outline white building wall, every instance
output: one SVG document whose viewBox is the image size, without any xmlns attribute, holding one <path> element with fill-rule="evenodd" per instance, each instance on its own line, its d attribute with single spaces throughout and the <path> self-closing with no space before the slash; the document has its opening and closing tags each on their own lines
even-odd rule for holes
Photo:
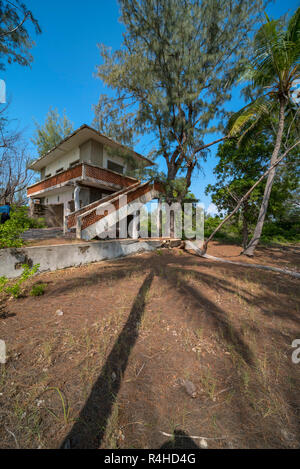
<svg viewBox="0 0 300 469">
<path fill-rule="evenodd" d="M 69 189 L 71 190 L 61 192 L 58 194 L 50 195 L 45 197 L 45 204 L 48 205 L 52 205 L 61 204 L 69 201 L 73 199 L 73 189 Z"/>
<path fill-rule="evenodd" d="M 91 161 L 86 158 L 81 158 L 80 152 L 80 148 L 76 147 L 71 151 L 64 154 L 59 158 L 58 158 L 45 167 L 45 176 L 51 174 L 51 177 L 55 175 L 57 170 L 61 169 L 65 170 L 69 169 L 71 163 L 76 162 L 74 161 L 80 160 L 80 162 L 84 162 L 91 163 Z M 112 161 L 123 166 L 125 171 L 127 167 L 126 160 L 118 155 L 112 155 L 108 154 L 104 147 L 103 152 L 103 167 L 107 169 L 108 160 Z"/>
<path fill-rule="evenodd" d="M 74 162 L 80 158 L 80 151 L 78 146 L 71 151 L 64 154 L 59 158 L 52 162 L 47 166 L 46 167 L 45 171 L 45 175 L 51 174 L 51 176 L 55 175 L 57 170 L 61 168 L 65 170 L 69 169 L 70 165 L 70 164 Z"/>
<path fill-rule="evenodd" d="M 124 173 L 127 167 L 126 162 L 126 160 L 118 155 L 112 155 L 108 154 L 105 148 L 103 150 L 103 164 L 104 168 L 107 168 L 107 164 L 108 160 L 109 160 L 118 164 L 122 165 L 124 168 Z"/>
</svg>

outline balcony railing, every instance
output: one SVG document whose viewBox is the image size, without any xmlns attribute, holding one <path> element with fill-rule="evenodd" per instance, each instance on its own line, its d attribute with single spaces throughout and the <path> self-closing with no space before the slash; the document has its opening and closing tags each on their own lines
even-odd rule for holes
<svg viewBox="0 0 300 469">
<path fill-rule="evenodd" d="M 107 169 L 101 168 L 85 163 L 81 163 L 75 166 L 34 184 L 27 188 L 27 196 L 29 197 L 34 195 L 36 196 L 46 191 L 65 185 L 69 182 L 81 181 L 82 182 L 97 181 L 102 182 L 107 186 L 111 185 L 111 188 L 119 188 L 128 187 L 136 182 L 136 179 L 126 176 L 120 174 Z"/>
</svg>

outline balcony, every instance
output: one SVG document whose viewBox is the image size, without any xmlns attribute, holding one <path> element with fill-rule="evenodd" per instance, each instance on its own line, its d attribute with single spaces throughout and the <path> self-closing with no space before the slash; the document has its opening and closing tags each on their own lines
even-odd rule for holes
<svg viewBox="0 0 300 469">
<path fill-rule="evenodd" d="M 44 197 L 46 195 L 52 192 L 57 192 L 62 189 L 78 184 L 90 187 L 95 187 L 105 189 L 112 191 L 117 191 L 123 188 L 128 187 L 138 181 L 136 179 L 122 175 L 113 171 L 88 164 L 84 163 L 79 164 L 60 173 L 36 183 L 27 188 L 27 196 L 34 198 Z"/>
</svg>

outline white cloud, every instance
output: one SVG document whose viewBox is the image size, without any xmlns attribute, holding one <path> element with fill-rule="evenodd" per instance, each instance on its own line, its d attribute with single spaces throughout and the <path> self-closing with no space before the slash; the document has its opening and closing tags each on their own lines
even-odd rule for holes
<svg viewBox="0 0 300 469">
<path fill-rule="evenodd" d="M 219 214 L 217 206 L 215 204 L 211 203 L 208 207 L 207 209 L 207 213 L 210 215 L 215 216 L 213 215 L 217 215 Z"/>
</svg>

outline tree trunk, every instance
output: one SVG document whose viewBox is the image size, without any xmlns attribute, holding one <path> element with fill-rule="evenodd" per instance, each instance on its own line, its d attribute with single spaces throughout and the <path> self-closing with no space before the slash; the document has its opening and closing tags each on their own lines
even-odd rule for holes
<svg viewBox="0 0 300 469">
<path fill-rule="evenodd" d="M 248 229 L 248 223 L 246 218 L 244 214 L 243 215 L 243 249 L 246 249 L 248 242 L 248 238 L 249 234 Z"/>
<path fill-rule="evenodd" d="M 264 224 L 265 217 L 267 212 L 270 196 L 276 172 L 276 166 L 269 172 L 264 193 L 263 200 L 261 205 L 257 223 L 254 232 L 253 236 L 250 242 L 247 247 L 242 253 L 246 255 L 252 257 L 257 246 L 259 242 Z M 284 128 L 285 112 L 286 101 L 284 97 L 280 97 L 280 102 L 279 121 L 277 137 L 270 164 L 271 167 L 277 159 L 279 154 L 282 141 L 283 132 Z"/>
<path fill-rule="evenodd" d="M 240 200 L 235 208 L 217 227 L 205 242 L 202 249 L 202 256 L 206 253 L 208 245 L 215 235 L 222 227 L 226 222 L 234 216 L 242 205 L 248 198 L 253 191 L 268 174 L 287 156 L 287 154 L 300 144 L 300 140 L 296 142 L 277 159 L 270 167 L 247 192 Z"/>
</svg>

